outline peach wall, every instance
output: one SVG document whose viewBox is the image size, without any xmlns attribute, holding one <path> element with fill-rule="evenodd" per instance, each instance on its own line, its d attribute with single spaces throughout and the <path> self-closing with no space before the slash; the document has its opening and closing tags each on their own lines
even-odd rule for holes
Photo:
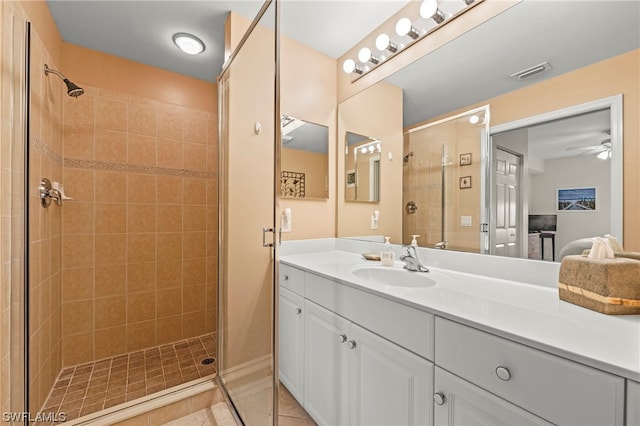
<svg viewBox="0 0 640 426">
<path fill-rule="evenodd" d="M 391 243 L 400 243 L 402 239 L 402 191 L 397 190 L 402 187 L 403 144 L 402 123 L 402 90 L 385 82 L 380 82 L 355 96 L 340 104 L 338 114 L 338 152 L 343 153 L 345 148 L 345 136 L 347 131 L 381 140 L 382 146 L 380 171 L 381 181 L 380 201 L 376 203 L 345 202 L 345 155 L 337 155 L 337 199 L 339 214 L 337 221 L 337 235 L 342 237 L 357 236 L 380 235 L 391 236 Z M 373 210 L 380 210 L 379 228 L 375 230 L 370 229 L 370 220 Z"/>
<path fill-rule="evenodd" d="M 432 122 L 489 103 L 491 110 L 491 125 L 501 124 L 551 111 L 568 107 L 623 93 L 624 194 L 623 227 L 625 249 L 629 250 L 640 251 L 640 224 L 637 219 L 640 208 L 640 170 L 637 166 L 640 160 L 640 77 L 640 48 L 630 52 L 602 61 L 519 90 L 515 91 L 453 111 L 422 123 Z"/>
</svg>

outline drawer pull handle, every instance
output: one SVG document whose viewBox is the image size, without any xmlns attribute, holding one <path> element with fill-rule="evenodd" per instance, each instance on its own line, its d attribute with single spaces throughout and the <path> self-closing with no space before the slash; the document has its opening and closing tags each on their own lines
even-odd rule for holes
<svg viewBox="0 0 640 426">
<path fill-rule="evenodd" d="M 348 343 L 349 350 L 350 349 L 355 349 L 356 347 L 356 342 L 354 340 L 350 340 Z"/>
<path fill-rule="evenodd" d="M 347 336 L 344 334 L 340 334 L 339 337 L 339 342 L 341 343 L 345 343 L 347 340 Z"/>
<path fill-rule="evenodd" d="M 283 279 L 285 280 L 283 281 L 288 281 L 289 280 L 289 276 L 288 275 L 284 275 Z"/>
<path fill-rule="evenodd" d="M 508 368 L 501 366 L 500 366 L 496 368 L 496 374 L 500 380 L 505 381 L 509 381 L 511 378 L 511 374 Z"/>
<path fill-rule="evenodd" d="M 302 313 L 302 309 L 300 307 L 296 307 L 296 314 L 299 315 Z"/>
<path fill-rule="evenodd" d="M 443 406 L 446 401 L 446 398 L 444 394 L 441 392 L 436 392 L 433 397 L 434 401 L 436 404 L 441 406 L 442 404 Z"/>
</svg>

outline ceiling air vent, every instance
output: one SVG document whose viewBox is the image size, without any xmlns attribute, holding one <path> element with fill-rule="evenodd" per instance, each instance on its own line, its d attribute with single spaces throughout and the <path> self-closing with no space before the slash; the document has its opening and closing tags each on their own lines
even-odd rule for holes
<svg viewBox="0 0 640 426">
<path fill-rule="evenodd" d="M 542 63 L 517 72 L 510 75 L 511 78 L 517 81 L 520 81 L 551 70 L 551 66 L 547 61 Z"/>
</svg>

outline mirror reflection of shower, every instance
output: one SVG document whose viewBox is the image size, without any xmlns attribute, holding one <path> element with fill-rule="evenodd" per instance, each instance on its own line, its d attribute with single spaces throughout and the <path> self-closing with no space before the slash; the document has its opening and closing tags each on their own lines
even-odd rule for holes
<svg viewBox="0 0 640 426">
<path fill-rule="evenodd" d="M 50 73 L 54 74 L 61 78 L 67 87 L 67 94 L 72 97 L 76 98 L 85 93 L 84 89 L 78 86 L 65 77 L 62 73 L 54 69 L 49 68 L 47 64 L 44 64 L 44 71 L 46 76 Z"/>
</svg>

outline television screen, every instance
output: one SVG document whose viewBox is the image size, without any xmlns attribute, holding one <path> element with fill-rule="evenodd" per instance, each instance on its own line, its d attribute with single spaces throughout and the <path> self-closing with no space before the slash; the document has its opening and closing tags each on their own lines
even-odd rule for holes
<svg viewBox="0 0 640 426">
<path fill-rule="evenodd" d="M 556 231 L 557 219 L 557 215 L 529 215 L 528 224 L 528 232 L 531 233 L 547 232 Z"/>
</svg>

